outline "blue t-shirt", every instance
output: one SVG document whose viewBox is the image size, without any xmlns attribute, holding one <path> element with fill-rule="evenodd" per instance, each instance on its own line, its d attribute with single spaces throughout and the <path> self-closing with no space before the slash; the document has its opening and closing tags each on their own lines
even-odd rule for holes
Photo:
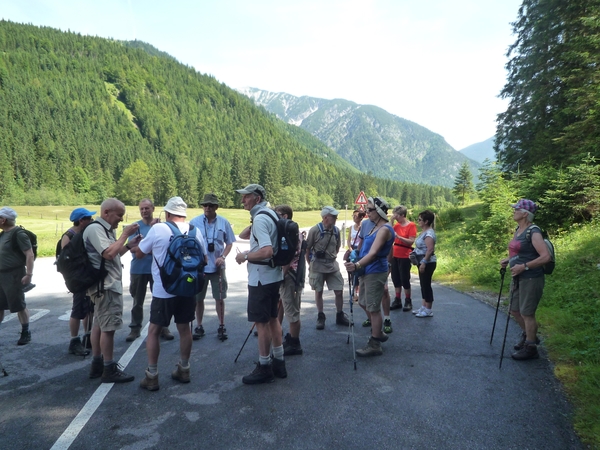
<svg viewBox="0 0 600 450">
<path fill-rule="evenodd" d="M 236 241 L 231 225 L 224 217 L 217 215 L 214 221 L 211 224 L 206 216 L 203 214 L 192 219 L 189 223 L 198 229 L 204 237 L 207 245 L 214 244 L 214 252 L 207 252 L 208 262 L 205 268 L 205 273 L 213 273 L 217 272 L 216 259 L 222 256 L 226 246 Z M 225 265 L 221 266 L 224 270 Z"/>
<path fill-rule="evenodd" d="M 376 225 L 374 222 L 369 220 L 362 223 L 360 234 L 363 240 L 362 246 L 359 255 L 360 259 L 369 253 L 378 233 L 382 230 L 387 227 L 390 232 L 390 237 L 376 255 L 376 259 L 365 267 L 365 275 L 376 273 L 388 273 L 388 263 L 387 259 L 395 239 L 395 234 L 393 229 L 389 223 L 384 224 L 380 229 L 373 233 L 372 232 Z"/>
<path fill-rule="evenodd" d="M 130 269 L 130 274 L 151 274 L 152 272 L 151 268 L 152 264 L 152 255 L 147 255 L 141 259 L 137 259 L 132 252 L 132 259 Z M 147 236 L 152 226 L 145 224 L 143 220 L 141 220 L 136 223 L 139 225 L 139 232 L 143 237 Z M 128 239 L 130 240 L 135 238 L 135 234 Z"/>
</svg>

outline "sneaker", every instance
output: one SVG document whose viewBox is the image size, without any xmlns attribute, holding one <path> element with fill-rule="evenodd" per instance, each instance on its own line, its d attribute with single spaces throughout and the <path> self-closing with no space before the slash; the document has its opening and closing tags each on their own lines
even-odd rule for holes
<svg viewBox="0 0 600 450">
<path fill-rule="evenodd" d="M 226 340 L 228 337 L 227 333 L 226 332 L 226 327 L 225 329 L 224 325 L 220 325 L 217 332 L 218 338 L 219 339 L 222 341 Z"/>
<path fill-rule="evenodd" d="M 349 326 L 349 322 L 346 315 L 343 311 L 339 311 L 336 315 L 336 325 Z"/>
<path fill-rule="evenodd" d="M 404 312 L 409 311 L 411 311 L 413 307 L 410 299 L 405 299 L 405 304 L 403 308 L 403 310 Z"/>
<path fill-rule="evenodd" d="M 140 328 L 131 328 L 131 330 L 129 334 L 126 338 L 126 342 L 132 342 L 141 336 Z"/>
<path fill-rule="evenodd" d="M 70 342 L 68 352 L 77 356 L 85 356 L 89 355 L 90 351 L 85 349 L 82 344 L 81 339 L 78 337 L 74 338 L 72 338 Z"/>
<path fill-rule="evenodd" d="M 104 368 L 103 359 L 101 358 L 97 360 L 96 359 L 92 359 L 89 375 L 89 378 L 92 379 L 98 378 L 102 376 L 103 374 Z"/>
<path fill-rule="evenodd" d="M 421 306 L 419 309 L 411 311 L 413 312 L 411 313 L 415 315 L 422 312 L 425 308 L 424 306 Z"/>
<path fill-rule="evenodd" d="M 423 318 L 428 317 L 433 317 L 433 311 L 429 309 L 425 308 L 422 309 L 424 310 L 422 310 L 416 314 L 415 313 L 415 317 Z"/>
<path fill-rule="evenodd" d="M 371 321 L 368 319 L 367 319 L 362 323 L 362 327 L 371 327 Z"/>
<path fill-rule="evenodd" d="M 204 337 L 205 333 L 204 329 L 202 325 L 200 325 L 194 329 L 193 338 L 193 340 L 198 340 L 203 337 Z"/>
<path fill-rule="evenodd" d="M 37 286 L 35 285 L 37 284 L 29 283 L 22 288 L 22 289 L 24 293 L 26 293 L 30 291 Z"/>
<path fill-rule="evenodd" d="M 323 330 L 325 327 L 325 323 L 326 317 L 324 313 L 320 312 L 319 311 L 318 315 L 316 327 L 317 330 Z"/>
<path fill-rule="evenodd" d="M 284 349 L 284 356 L 301 355 L 304 353 L 301 347 L 299 338 L 293 338 L 288 332 L 284 339 L 283 347 Z"/>
<path fill-rule="evenodd" d="M 275 377 L 282 378 L 282 379 L 287 377 L 287 372 L 285 364 L 285 360 L 281 360 L 273 357 L 272 362 L 272 371 Z"/>
<path fill-rule="evenodd" d="M 133 381 L 135 377 L 132 375 L 128 374 L 123 371 L 121 366 L 118 363 L 114 362 L 109 365 L 105 366 L 104 367 L 101 379 L 101 383 L 121 383 Z"/>
<path fill-rule="evenodd" d="M 190 367 L 184 368 L 178 363 L 176 367 L 178 367 L 173 371 L 171 375 L 173 379 L 178 381 L 182 383 L 189 383 L 190 381 Z"/>
<path fill-rule="evenodd" d="M 361 357 L 376 356 L 382 355 L 383 352 L 381 347 L 381 343 L 376 340 L 372 337 L 370 337 L 365 347 L 361 349 L 356 350 L 356 355 Z"/>
<path fill-rule="evenodd" d="M 526 333 L 522 331 L 521 336 L 519 342 L 514 345 L 514 350 L 520 350 L 525 346 L 526 338 Z M 540 341 L 538 337 L 536 335 L 536 345 L 540 345 Z"/>
<path fill-rule="evenodd" d="M 21 331 L 21 335 L 19 341 L 18 339 L 17 345 L 24 345 L 28 344 L 31 340 L 31 332 L 29 331 Z"/>
<path fill-rule="evenodd" d="M 393 330 L 392 327 L 391 319 L 385 319 L 383 325 L 383 332 L 387 334 L 392 333 Z"/>
<path fill-rule="evenodd" d="M 140 387 L 146 389 L 150 391 L 155 391 L 159 389 L 159 380 L 158 373 L 153 374 L 146 370 L 144 379 L 142 379 L 140 383 Z"/>
<path fill-rule="evenodd" d="M 270 383 L 274 381 L 274 375 L 271 363 L 268 365 L 261 365 L 260 363 L 256 363 L 256 367 L 252 373 L 243 377 L 241 381 L 245 384 L 253 384 Z"/>
<path fill-rule="evenodd" d="M 390 310 L 394 310 L 401 309 L 402 307 L 402 302 L 400 298 L 395 298 L 395 299 L 393 302 L 390 306 Z"/>
<path fill-rule="evenodd" d="M 163 327 L 161 331 L 161 337 L 164 339 L 168 341 L 173 340 L 174 338 L 173 334 L 171 333 L 168 327 Z"/>
<path fill-rule="evenodd" d="M 539 354 L 537 349 L 537 345 L 529 343 L 525 343 L 522 349 L 516 352 L 511 355 L 513 359 L 518 360 L 524 360 L 535 359 L 539 358 Z"/>
</svg>

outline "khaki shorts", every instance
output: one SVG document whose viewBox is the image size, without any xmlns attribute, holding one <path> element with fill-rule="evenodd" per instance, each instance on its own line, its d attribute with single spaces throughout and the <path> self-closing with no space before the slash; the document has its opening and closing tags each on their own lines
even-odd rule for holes
<svg viewBox="0 0 600 450">
<path fill-rule="evenodd" d="M 542 297 L 545 281 L 544 275 L 539 277 L 529 278 L 519 278 L 518 283 L 518 287 L 514 288 L 514 280 L 511 284 L 512 297 L 510 307 L 511 311 L 519 311 L 522 316 L 534 316 L 538 305 Z"/>
<path fill-rule="evenodd" d="M 302 289 L 302 285 L 296 293 L 295 281 L 293 277 L 286 275 L 283 282 L 280 287 L 279 293 L 283 304 L 285 315 L 290 323 L 297 323 L 300 319 L 300 312 Z"/>
<path fill-rule="evenodd" d="M 97 298 L 94 294 L 91 298 L 95 305 L 94 310 L 94 323 L 97 324 L 102 332 L 106 332 L 115 331 L 121 328 L 123 323 L 122 315 L 123 315 L 123 295 L 113 291 L 107 290 Z"/>
<path fill-rule="evenodd" d="M 219 282 L 219 271 L 212 273 L 205 273 L 204 285 L 200 293 L 196 294 L 195 299 L 198 302 L 202 302 L 205 300 L 208 288 L 209 280 L 211 285 L 212 295 L 215 300 L 222 300 L 226 299 L 227 295 L 228 285 L 225 270 L 221 270 L 221 282 Z"/>
<path fill-rule="evenodd" d="M 388 272 L 377 273 L 360 276 L 359 293 L 359 304 L 369 312 L 379 312 L 381 308 L 381 301 L 387 284 Z"/>
<path fill-rule="evenodd" d="M 313 291 L 323 292 L 325 283 L 327 283 L 328 290 L 343 290 L 344 280 L 342 276 L 340 271 L 328 273 L 312 272 L 311 270 L 309 273 L 309 283 Z"/>
</svg>

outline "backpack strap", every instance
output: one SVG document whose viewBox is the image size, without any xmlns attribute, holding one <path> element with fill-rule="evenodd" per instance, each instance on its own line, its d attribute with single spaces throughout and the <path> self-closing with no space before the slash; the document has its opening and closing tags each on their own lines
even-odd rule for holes
<svg viewBox="0 0 600 450">
<path fill-rule="evenodd" d="M 263 265 L 267 265 L 273 268 L 275 267 L 273 257 L 271 257 L 268 261 L 264 261 L 252 262 L 252 264 Z M 272 214 L 271 214 L 266 210 L 261 210 L 256 213 L 256 215 L 257 215 L 261 214 L 269 216 L 273 221 L 275 225 L 277 232 L 277 226 L 278 222 Z M 252 235 L 257 242 L 258 240 L 252 231 Z"/>
</svg>

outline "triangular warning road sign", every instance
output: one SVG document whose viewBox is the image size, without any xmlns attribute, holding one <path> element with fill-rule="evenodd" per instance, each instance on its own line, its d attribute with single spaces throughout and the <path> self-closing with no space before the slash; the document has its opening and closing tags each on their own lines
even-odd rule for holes
<svg viewBox="0 0 600 450">
<path fill-rule="evenodd" d="M 362 190 L 355 201 L 355 204 L 360 205 L 365 205 L 368 203 L 367 198 L 364 192 Z"/>
</svg>

